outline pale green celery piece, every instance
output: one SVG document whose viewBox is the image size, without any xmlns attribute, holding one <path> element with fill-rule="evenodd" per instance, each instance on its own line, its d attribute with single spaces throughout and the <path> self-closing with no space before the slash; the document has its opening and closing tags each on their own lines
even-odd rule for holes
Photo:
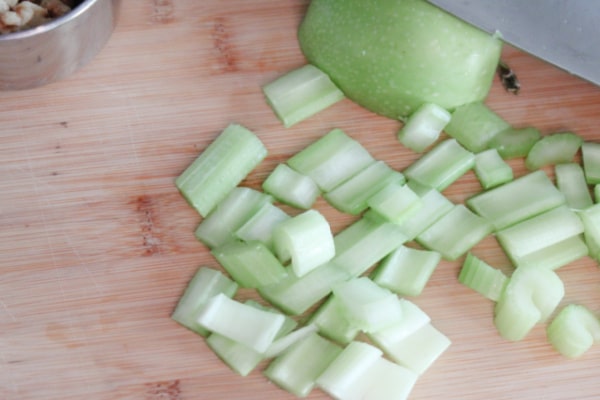
<svg viewBox="0 0 600 400">
<path fill-rule="evenodd" d="M 508 277 L 500 270 L 493 267 L 481 259 L 469 252 L 464 261 L 457 280 L 462 284 L 479 293 L 489 300 L 496 301 L 500 298 L 502 292 L 508 282 Z"/>
<path fill-rule="evenodd" d="M 557 243 L 550 245 L 539 250 L 521 257 L 513 257 L 512 260 L 516 267 L 538 266 L 550 269 L 555 270 L 583 257 L 589 255 L 589 249 L 582 235 L 575 235 Z"/>
<path fill-rule="evenodd" d="M 340 211 L 353 215 L 357 215 L 364 211 L 368 208 L 368 201 L 370 197 L 374 195 L 390 183 L 395 182 L 402 184 L 406 181 L 403 174 L 391 168 L 383 161 L 376 161 L 359 172 L 330 191 L 325 193 L 323 196 L 331 205 Z"/>
<path fill-rule="evenodd" d="M 244 224 L 267 203 L 272 203 L 273 199 L 271 196 L 253 189 L 245 187 L 236 187 L 230 191 L 226 198 L 218 204 L 213 210 L 198 226 L 195 232 L 196 238 L 211 248 L 223 245 L 228 242 L 235 239 L 235 232 Z"/>
<path fill-rule="evenodd" d="M 527 155 L 525 162 L 526 167 L 531 170 L 535 170 L 548 165 L 554 165 L 572 162 L 583 141 L 581 137 L 571 132 L 562 132 L 541 137 L 531 148 Z"/>
<path fill-rule="evenodd" d="M 243 344 L 239 343 L 220 334 L 216 333 L 211 333 L 206 340 L 207 344 L 219 358 L 233 370 L 242 376 L 246 376 L 256 368 L 260 362 L 266 358 L 265 354 L 259 352 Z M 285 321 L 274 339 L 286 336 L 295 329 L 297 322 L 287 316 Z M 250 300 L 245 302 L 246 304 L 265 311 L 276 312 L 274 309 L 263 306 L 256 302 Z"/>
<path fill-rule="evenodd" d="M 416 241 L 427 249 L 439 252 L 444 259 L 449 260 L 456 260 L 468 251 L 488 235 L 493 232 L 493 228 L 492 224 L 482 217 L 478 216 L 463 205 L 459 204 L 429 227 L 423 232 L 417 236 Z"/>
<path fill-rule="evenodd" d="M 246 288 L 256 288 L 276 283 L 284 279 L 288 274 L 287 270 L 272 252 L 268 249 L 264 243 L 257 241 L 246 242 L 238 241 L 232 241 L 220 246 L 212 249 L 211 253 L 223 267 L 240 286 Z"/>
<path fill-rule="evenodd" d="M 366 373 L 372 377 L 366 377 L 367 380 L 372 382 L 366 391 L 363 398 L 371 400 L 406 400 L 413 389 L 419 376 L 416 373 L 405 367 L 388 360 L 384 358 L 380 358 L 372 368 Z"/>
<path fill-rule="evenodd" d="M 427 185 L 441 192 L 460 177 L 473 168 L 475 161 L 475 155 L 460 145 L 456 139 L 446 139 L 438 144 L 403 171 L 407 179 L 416 181 L 422 184 Z"/>
<path fill-rule="evenodd" d="M 445 109 L 434 103 L 426 103 L 422 105 L 413 113 L 408 117 L 403 126 L 397 133 L 397 139 L 405 146 L 416 152 L 422 152 L 436 141 L 439 137 L 441 133 L 450 120 L 451 114 Z"/>
<path fill-rule="evenodd" d="M 584 170 L 587 183 L 591 185 L 600 184 L 600 143 L 588 142 L 587 141 L 581 144 L 582 162 Z"/>
<path fill-rule="evenodd" d="M 340 129 L 334 129 L 329 132 L 300 151 L 287 160 L 287 164 L 292 168 L 302 174 L 311 177 L 322 191 L 327 192 L 331 190 L 367 167 L 375 161 L 371 154 L 357 141 Z"/>
<path fill-rule="evenodd" d="M 255 134 L 241 125 L 231 124 L 192 162 L 180 176 L 176 178 L 175 184 L 181 193 L 192 206 L 198 211 L 201 216 L 206 217 L 216 205 L 223 201 L 230 191 L 236 187 L 267 155 L 267 149 Z"/>
<path fill-rule="evenodd" d="M 354 325 L 343 315 L 341 306 L 336 298 L 333 294 L 322 304 L 318 308 L 309 319 L 308 323 L 316 325 L 319 331 L 319 334 L 342 345 L 346 345 L 353 341 L 359 333 L 360 329 Z"/>
<path fill-rule="evenodd" d="M 266 203 L 249 219 L 235 232 L 235 236 L 241 240 L 248 242 L 249 241 L 259 241 L 263 243 L 272 251 L 274 251 L 274 243 L 273 236 L 274 228 L 280 223 L 292 217 L 285 212 L 284 210 L 269 202 Z"/>
<path fill-rule="evenodd" d="M 294 170 L 286 164 L 278 164 L 275 168 L 262 184 L 262 187 L 265 192 L 271 195 L 277 200 L 285 204 L 301 209 L 310 209 L 314 204 L 320 194 L 320 190 L 314 181 L 308 176 L 302 174 Z"/>
<path fill-rule="evenodd" d="M 402 298 L 400 300 L 402 308 L 403 317 L 401 321 L 384 329 L 366 334 L 368 338 L 377 346 L 381 348 L 392 348 L 400 342 L 431 322 L 431 318 L 420 308 L 414 303 L 406 299 Z"/>
<path fill-rule="evenodd" d="M 580 217 L 584 227 L 584 238 L 589 251 L 589 256 L 596 261 L 600 263 L 600 203 L 597 203 L 590 207 L 577 213 L 579 217 Z"/>
<path fill-rule="evenodd" d="M 280 337 L 276 337 L 267 350 L 263 354 L 265 358 L 271 358 L 276 357 L 287 351 L 287 349 L 295 343 L 300 341 L 312 334 L 317 332 L 319 328 L 315 325 L 309 324 L 299 328 L 294 331 Z"/>
<path fill-rule="evenodd" d="M 400 340 L 392 341 L 388 345 L 381 347 L 383 351 L 390 359 L 420 375 L 421 375 L 446 351 L 451 344 L 451 340 L 434 327 L 431 323 L 427 323 L 410 334 L 404 337 Z"/>
<path fill-rule="evenodd" d="M 316 210 L 311 209 L 293 217 L 277 225 L 273 234 L 276 252 L 280 259 L 284 260 L 291 257 L 291 267 L 295 275 L 299 277 L 303 276 L 319 266 L 331 260 L 335 255 L 335 247 L 334 240 L 329 223 L 321 213 Z"/>
<path fill-rule="evenodd" d="M 264 371 L 264 375 L 271 381 L 280 387 L 298 397 L 307 397 L 316 385 L 316 380 L 342 351 L 341 347 L 322 337 L 315 333 L 313 333 L 302 340 L 294 344 L 284 353 L 273 360 Z"/>
<path fill-rule="evenodd" d="M 452 113 L 451 119 L 445 129 L 446 133 L 457 140 L 463 146 L 470 151 L 477 153 L 486 149 L 489 142 L 496 134 L 510 127 L 509 123 L 506 121 L 481 101 L 463 105 L 455 109 Z"/>
<path fill-rule="evenodd" d="M 554 311 L 564 296 L 564 284 L 558 275 L 552 270 L 545 268 L 532 266 L 525 268 L 517 268 L 513 273 L 505 289 L 496 303 L 494 323 L 500 335 L 507 340 L 514 341 L 522 340 L 531 330 L 537 324 L 545 321 Z"/>
<path fill-rule="evenodd" d="M 335 399 L 363 399 L 365 394 L 372 382 L 371 376 L 369 372 L 377 363 L 382 356 L 382 351 L 374 346 L 364 342 L 354 341 L 345 347 L 341 353 L 335 358 L 320 376 L 316 380 L 317 386 Z"/>
<path fill-rule="evenodd" d="M 196 319 L 196 315 L 209 299 L 220 293 L 230 297 L 234 296 L 238 288 L 238 284 L 231 280 L 220 271 L 207 267 L 200 267 L 189 282 L 178 302 L 171 316 L 174 321 L 202 336 L 207 336 L 209 332 L 205 329 L 197 324 Z"/>
<path fill-rule="evenodd" d="M 292 315 L 301 315 L 314 305 L 329 295 L 334 284 L 350 279 L 350 274 L 332 263 L 327 263 L 316 268 L 302 277 L 298 277 L 293 274 L 289 274 L 286 278 L 275 284 L 262 287 L 258 289 L 259 294 L 266 300 L 285 312 Z"/>
<path fill-rule="evenodd" d="M 421 294 L 434 271 L 441 259 L 441 254 L 435 251 L 424 250 L 401 246 L 383 259 L 374 272 L 372 278 L 375 283 L 396 293 L 403 296 L 417 296 Z"/>
<path fill-rule="evenodd" d="M 422 205 L 419 196 L 407 185 L 396 182 L 392 182 L 371 197 L 367 203 L 371 210 L 376 212 L 389 221 L 397 224 L 401 223 L 409 217 L 413 216 Z"/>
<path fill-rule="evenodd" d="M 267 101 L 286 128 L 290 127 L 322 111 L 343 99 L 344 95 L 325 73 L 313 65 L 308 64 L 289 72 L 263 87 L 263 92 Z"/>
<path fill-rule="evenodd" d="M 399 225 L 401 232 L 405 234 L 408 242 L 416 237 L 440 218 L 453 209 L 454 205 L 450 200 L 437 190 L 410 180 L 407 184 L 421 199 L 421 207 L 415 213 L 405 220 Z M 369 215 L 368 211 L 365 215 Z"/>
<path fill-rule="evenodd" d="M 522 157 L 526 157 L 533 146 L 541 137 L 540 131 L 533 127 L 517 128 L 510 127 L 496 134 L 488 143 L 488 147 L 496 149 L 503 159 L 512 159 Z"/>
<path fill-rule="evenodd" d="M 336 265 L 352 277 L 357 277 L 361 275 L 395 249 L 407 241 L 407 239 L 400 226 L 386 221 L 377 215 L 371 217 L 371 211 L 368 211 L 364 216 L 334 236 L 336 254 L 331 263 Z"/>
<path fill-rule="evenodd" d="M 600 184 L 596 184 L 593 186 L 594 196 L 594 203 L 600 203 Z"/>
<path fill-rule="evenodd" d="M 398 296 L 386 289 L 380 286 L 367 277 L 360 277 L 336 284 L 333 288 L 333 293 L 339 304 L 342 312 L 351 324 L 366 332 L 375 332 L 395 324 L 402 320 L 402 307 Z"/>
<path fill-rule="evenodd" d="M 572 237 L 581 234 L 584 230 L 584 226 L 581 220 L 575 212 L 564 205 L 543 213 L 497 232 L 496 235 L 498 241 L 506 253 L 511 260 L 517 260 L 543 250 Z"/>
<path fill-rule="evenodd" d="M 286 319 L 285 315 L 258 309 L 256 307 L 233 300 L 223 294 L 219 294 L 210 299 L 197 315 L 197 323 L 212 332 L 220 334 L 230 339 L 247 346 L 256 351 L 261 353 L 266 351 L 273 341 L 283 325 Z"/>
<path fill-rule="evenodd" d="M 584 171 L 580 164 L 576 163 L 563 163 L 554 166 L 555 172 L 556 184 L 558 188 L 565 196 L 567 205 L 574 210 L 582 210 L 588 208 L 594 204 L 589 188 L 585 179 Z"/>
<path fill-rule="evenodd" d="M 459 20 L 429 3 L 421 0 L 378 0 L 376 7 L 371 1 L 357 0 L 334 1 L 328 0 L 312 0 L 299 29 L 298 37 L 302 51 L 309 61 L 325 71 L 348 97 L 370 110 L 393 119 L 404 118 L 425 102 L 435 103 L 449 110 L 466 103 L 485 99 L 495 75 L 502 46 L 500 38 L 496 35 L 490 35 Z"/>
<path fill-rule="evenodd" d="M 471 197 L 466 201 L 466 205 L 478 214 L 490 221 L 497 231 L 564 204 L 566 200 L 564 196 L 549 178 L 544 171 L 539 170 L 525 175 L 505 184 Z"/>
<path fill-rule="evenodd" d="M 600 341 L 600 318 L 585 306 L 577 304 L 569 304 L 560 310 L 560 311 L 547 327 L 546 331 L 548 340 L 554 348 L 557 351 L 566 357 L 574 359 L 580 357 L 592 347 L 595 343 Z"/>
<path fill-rule="evenodd" d="M 485 190 L 493 188 L 505 183 L 512 181 L 514 176 L 511 166 L 504 161 L 496 149 L 488 149 L 476 154 L 474 170 L 477 177 L 480 183 Z"/>
</svg>

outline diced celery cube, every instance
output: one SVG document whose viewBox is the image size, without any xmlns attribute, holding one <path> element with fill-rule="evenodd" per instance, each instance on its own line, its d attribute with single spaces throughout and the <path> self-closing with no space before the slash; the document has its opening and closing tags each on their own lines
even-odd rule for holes
<svg viewBox="0 0 600 400">
<path fill-rule="evenodd" d="M 314 181 L 308 176 L 302 174 L 294 170 L 286 164 L 278 164 L 277 166 L 266 179 L 263 183 L 262 187 L 265 192 L 272 195 L 276 199 L 281 202 L 301 209 L 308 209 L 312 207 L 320 194 L 320 190 Z"/>
<path fill-rule="evenodd" d="M 508 281 L 508 277 L 500 270 L 493 267 L 484 261 L 470 253 L 468 253 L 460 271 L 458 279 L 460 283 L 476 291 L 488 299 L 496 302 L 500 297 Z"/>
<path fill-rule="evenodd" d="M 451 119 L 451 114 L 444 108 L 432 103 L 425 103 L 409 116 L 403 126 L 398 132 L 397 137 L 400 143 L 416 152 L 422 152 L 436 141 L 445 127 Z"/>
<path fill-rule="evenodd" d="M 504 161 L 496 149 L 488 149 L 475 155 L 475 163 L 474 170 L 477 177 L 483 188 L 487 190 L 513 180 L 513 171 L 509 164 Z"/>
<path fill-rule="evenodd" d="M 541 137 L 531 148 L 527 155 L 525 163 L 526 167 L 531 170 L 535 170 L 547 165 L 554 165 L 571 162 L 579 149 L 583 141 L 581 137 L 571 132 L 561 132 Z"/>
<path fill-rule="evenodd" d="M 582 210 L 593 205 L 593 200 L 589 189 L 585 179 L 583 168 L 578 163 L 563 163 L 555 166 L 555 170 L 556 184 L 558 188 L 565 196 L 567 205 L 574 210 Z"/>
<path fill-rule="evenodd" d="M 488 148 L 495 148 L 503 159 L 510 159 L 522 157 L 526 157 L 533 145 L 540 139 L 541 135 L 538 129 L 532 127 L 518 128 L 509 127 L 509 128 L 499 132 L 492 138 L 488 144 Z"/>
<path fill-rule="evenodd" d="M 569 358 L 578 358 L 591 348 L 593 344 L 600 341 L 600 319 L 590 309 L 585 306 L 577 304 L 569 304 L 563 308 L 547 327 L 547 338 L 556 351 Z"/>
<path fill-rule="evenodd" d="M 421 206 L 421 200 L 417 194 L 407 185 L 396 182 L 392 182 L 385 187 L 370 198 L 367 203 L 371 209 L 389 221 L 399 224 L 414 214 Z"/>
</svg>

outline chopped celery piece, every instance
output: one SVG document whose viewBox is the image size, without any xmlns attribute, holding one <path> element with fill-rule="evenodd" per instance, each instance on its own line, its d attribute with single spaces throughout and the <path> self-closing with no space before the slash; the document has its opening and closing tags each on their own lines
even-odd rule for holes
<svg viewBox="0 0 600 400">
<path fill-rule="evenodd" d="M 301 277 L 317 267 L 327 262 L 333 258 L 335 254 L 335 248 L 333 236 L 329 223 L 318 211 L 312 209 L 306 211 L 283 222 L 276 226 L 274 234 L 275 249 L 281 260 L 291 258 L 291 266 L 296 276 Z"/>
<path fill-rule="evenodd" d="M 218 203 L 225 199 L 229 192 L 241 182 L 267 155 L 267 149 L 256 135 L 241 125 L 231 124 L 199 155 L 175 181 L 176 186 L 187 201 L 198 211 L 201 216 L 206 217 Z"/>
<path fill-rule="evenodd" d="M 313 333 L 302 340 L 294 344 L 284 353 L 273 360 L 264 371 L 264 375 L 275 384 L 298 397 L 306 397 L 316 385 L 316 380 L 342 351 L 341 347 L 320 336 L 315 333 Z"/>
<path fill-rule="evenodd" d="M 582 235 L 575 235 L 558 242 L 550 245 L 539 250 L 521 257 L 513 257 L 512 260 L 516 267 L 538 266 L 554 270 L 566 265 L 571 262 L 586 256 L 589 254 L 589 249 Z"/>
<path fill-rule="evenodd" d="M 318 332 L 318 326 L 310 324 L 301 327 L 294 331 L 275 339 L 268 348 L 263 354 L 265 358 L 271 358 L 276 357 L 286 351 L 291 346 L 295 343 L 300 341 L 312 334 Z"/>
<path fill-rule="evenodd" d="M 469 288 L 474 290 L 493 302 L 498 300 L 508 281 L 508 277 L 500 270 L 493 267 L 471 253 L 468 253 L 464 261 L 459 274 L 458 281 Z"/>
<path fill-rule="evenodd" d="M 250 188 L 244 187 L 235 187 L 216 207 L 198 226 L 195 232 L 196 238 L 211 248 L 223 245 L 235 238 L 235 232 L 267 203 L 271 203 L 273 199 L 271 196 Z"/>
<path fill-rule="evenodd" d="M 510 159 L 522 157 L 526 157 L 533 145 L 540 139 L 541 135 L 538 129 L 532 127 L 518 128 L 509 127 L 495 135 L 488 144 L 488 148 L 495 148 L 503 159 Z"/>
<path fill-rule="evenodd" d="M 592 206 L 584 210 L 577 212 L 584 226 L 584 238 L 589 251 L 589 256 L 596 261 L 600 263 L 600 203 L 597 203 Z"/>
<path fill-rule="evenodd" d="M 535 170 L 548 165 L 554 165 L 571 162 L 579 149 L 583 141 L 581 137 L 571 132 L 562 132 L 541 137 L 531 148 L 528 153 L 525 162 L 526 167 L 531 170 Z"/>
<path fill-rule="evenodd" d="M 308 176 L 302 174 L 294 170 L 286 164 L 279 164 L 271 173 L 263 183 L 262 187 L 265 192 L 272 195 L 276 199 L 281 202 L 301 209 L 308 209 L 312 207 L 320 194 L 320 190 L 314 181 Z"/>
<path fill-rule="evenodd" d="M 370 165 L 375 161 L 369 152 L 357 141 L 353 139 L 340 129 L 334 129 L 329 132 L 287 160 L 288 165 L 300 173 L 311 177 L 322 191 L 327 192 L 331 190 Z"/>
<path fill-rule="evenodd" d="M 482 102 L 474 102 L 457 107 L 453 112 L 450 121 L 444 131 L 450 136 L 454 138 L 463 146 L 470 151 L 475 152 L 483 151 L 494 136 L 501 131 L 507 129 L 510 125 L 501 117 Z"/>
<path fill-rule="evenodd" d="M 275 255 L 262 242 L 256 241 L 245 242 L 239 241 L 231 241 L 210 251 L 223 267 L 241 287 L 248 288 L 255 288 L 275 283 L 280 281 L 288 275 L 286 268 L 282 265 Z"/>
<path fill-rule="evenodd" d="M 593 185 L 600 183 L 600 143 L 588 142 L 584 142 L 581 146 L 582 157 L 582 161 L 585 174 L 586 180 L 588 184 Z"/>
<path fill-rule="evenodd" d="M 386 328 L 375 332 L 367 333 L 368 338 L 377 346 L 381 348 L 393 348 L 399 342 L 403 340 L 431 322 L 430 317 L 420 308 L 414 303 L 401 297 L 402 314 L 403 314 L 402 320 Z"/>
<path fill-rule="evenodd" d="M 403 221 L 399 225 L 401 232 L 405 234 L 408 241 L 415 238 L 440 218 L 453 209 L 454 205 L 450 200 L 437 190 L 427 186 L 414 182 L 410 181 L 406 184 L 421 198 L 421 207 L 412 215 Z"/>
<path fill-rule="evenodd" d="M 349 321 L 342 312 L 342 307 L 336 297 L 332 295 L 313 313 L 309 320 L 309 323 L 316 325 L 321 335 L 343 345 L 350 343 L 358 334 L 360 329 Z"/>
<path fill-rule="evenodd" d="M 476 154 L 475 159 L 474 171 L 482 187 L 487 190 L 513 180 L 513 171 L 509 164 L 504 161 L 496 149 L 488 149 Z"/>
<path fill-rule="evenodd" d="M 594 203 L 600 203 L 600 184 L 595 184 L 593 188 L 594 196 Z"/>
<path fill-rule="evenodd" d="M 330 191 L 325 193 L 323 196 L 331 205 L 340 211 L 356 216 L 368 208 L 368 201 L 370 197 L 374 195 L 390 183 L 395 182 L 401 184 L 406 181 L 403 174 L 391 168 L 384 161 L 376 161 L 359 172 Z"/>
<path fill-rule="evenodd" d="M 356 277 L 361 275 L 395 249 L 407 241 L 405 234 L 402 232 L 400 226 L 377 218 L 369 218 L 369 211 L 366 215 L 355 222 L 334 236 L 336 255 L 331 262 L 348 273 L 351 277 Z"/>
<path fill-rule="evenodd" d="M 585 179 L 583 168 L 577 163 L 563 163 L 554 166 L 555 172 L 556 184 L 558 188 L 565 196 L 567 205 L 574 210 L 582 210 L 593 205 L 593 200 L 589 189 Z"/>
<path fill-rule="evenodd" d="M 183 326 L 203 336 L 208 335 L 208 331 L 196 323 L 196 315 L 209 299 L 220 293 L 230 297 L 234 297 L 239 285 L 219 271 L 208 267 L 200 267 L 189 282 L 183 294 L 180 298 L 171 316 L 172 319 Z"/>
<path fill-rule="evenodd" d="M 372 210 L 391 222 L 398 224 L 414 214 L 421 206 L 421 200 L 417 194 L 407 185 L 396 182 L 392 182 L 385 187 L 370 198 L 367 203 Z"/>
<path fill-rule="evenodd" d="M 446 139 L 438 144 L 432 149 L 415 162 L 405 169 L 404 173 L 407 179 L 413 180 L 436 189 L 442 191 L 472 168 L 475 161 L 475 155 L 463 147 L 454 139 Z"/>
<path fill-rule="evenodd" d="M 197 322 L 207 330 L 217 333 L 237 342 L 245 345 L 258 352 L 265 352 L 271 344 L 285 322 L 285 315 L 262 310 L 250 305 L 233 300 L 223 294 L 219 294 L 209 300 L 197 316 Z"/>
<path fill-rule="evenodd" d="M 275 284 L 258 288 L 259 294 L 265 299 L 288 314 L 297 315 L 303 314 L 307 310 L 330 294 L 334 284 L 344 281 L 350 278 L 348 273 L 334 264 L 328 263 L 318 267 L 301 277 L 298 277 L 293 274 L 288 274 L 287 278 Z"/>
<path fill-rule="evenodd" d="M 449 260 L 456 260 L 468 251 L 493 231 L 493 226 L 485 219 L 477 215 L 460 203 L 416 237 L 417 242 L 427 249 L 439 252 L 444 259 Z"/>
<path fill-rule="evenodd" d="M 404 125 L 398 132 L 397 137 L 400 143 L 416 152 L 422 152 L 436 141 L 447 124 L 450 120 L 451 114 L 444 108 L 432 103 L 425 103 L 419 107 L 416 111 L 409 116 Z"/>
<path fill-rule="evenodd" d="M 368 387 L 363 398 L 371 400 L 406 400 L 413 388 L 418 378 L 418 375 L 404 366 L 399 365 L 384 358 L 380 358 L 367 373 L 370 377 L 366 377 L 366 381 L 373 381 Z"/>
<path fill-rule="evenodd" d="M 564 204 L 566 200 L 564 196 L 542 170 L 530 173 L 505 184 L 470 198 L 466 202 L 467 206 L 478 214 L 490 221 L 497 231 L 521 221 Z"/>
<path fill-rule="evenodd" d="M 263 91 L 267 101 L 283 124 L 287 128 L 312 116 L 343 99 L 344 95 L 331 80 L 329 76 L 313 65 L 307 64 L 282 76 L 263 87 Z"/>
<path fill-rule="evenodd" d="M 259 241 L 265 244 L 270 250 L 274 251 L 274 243 L 273 236 L 274 228 L 280 223 L 290 218 L 288 214 L 280 208 L 269 202 L 267 202 L 249 219 L 234 233 L 236 237 L 244 241 Z"/>
<path fill-rule="evenodd" d="M 399 340 L 393 341 L 381 347 L 383 351 L 390 359 L 411 370 L 417 374 L 421 375 L 447 350 L 451 343 L 449 339 L 432 325 L 431 323 L 427 323 L 413 332 Z"/>
<path fill-rule="evenodd" d="M 500 244 L 507 254 L 513 261 L 547 248 L 564 240 L 583 233 L 584 229 L 582 222 L 575 212 L 563 205 L 511 226 L 497 232 L 496 236 Z"/>
<path fill-rule="evenodd" d="M 550 269 L 532 266 L 525 268 L 516 268 L 495 306 L 495 312 L 494 323 L 500 335 L 504 338 L 511 341 L 518 341 L 523 339 L 537 323 L 544 322 L 556 308 L 564 296 L 564 284 L 558 275 Z"/>
<path fill-rule="evenodd" d="M 441 259 L 441 254 L 435 251 L 422 250 L 404 246 L 401 246 L 384 258 L 375 271 L 372 278 L 375 283 L 400 295 L 407 296 L 416 296 L 420 295 Z"/>
<path fill-rule="evenodd" d="M 370 279 L 366 277 L 360 277 L 336 284 L 333 288 L 333 293 L 338 302 L 343 313 L 351 324 L 359 328 L 365 332 L 374 332 L 385 328 L 396 323 L 402 319 L 402 307 L 398 298 L 394 293 L 378 285 Z"/>
<path fill-rule="evenodd" d="M 354 341 L 347 345 L 342 351 L 316 380 L 317 386 L 336 399 L 363 399 L 366 391 L 370 385 L 370 379 L 363 379 L 368 376 L 369 370 L 375 366 L 377 362 L 382 356 L 382 350 L 364 342 Z"/>
<path fill-rule="evenodd" d="M 575 304 L 567 304 L 549 324 L 546 331 L 548 340 L 552 345 L 556 351 L 569 358 L 577 358 L 583 355 L 595 343 L 600 341 L 600 319 L 589 309 L 583 305 Z"/>
</svg>

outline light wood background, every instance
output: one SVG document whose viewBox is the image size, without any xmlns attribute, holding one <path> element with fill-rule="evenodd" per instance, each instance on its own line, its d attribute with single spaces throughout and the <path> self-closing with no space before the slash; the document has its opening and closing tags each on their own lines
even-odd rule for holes
<svg viewBox="0 0 600 400">
<path fill-rule="evenodd" d="M 370 152 L 400 171 L 418 157 L 395 141 L 396 122 L 372 114 L 347 100 L 292 128 L 284 129 L 263 100 L 261 85 L 304 63 L 294 34 L 309 1 L 235 0 L 143 0 L 123 2 L 119 24 L 107 46 L 91 63 L 66 80 L 37 89 L 17 92 L 0 92 L 0 398 L 9 400 L 42 399 L 287 399 L 293 398 L 264 379 L 259 369 L 244 379 L 234 374 L 213 355 L 202 340 L 168 318 L 188 279 L 200 265 L 218 266 L 205 248 L 192 235 L 200 218 L 174 189 L 173 180 L 229 122 L 238 122 L 257 132 L 271 153 L 243 184 L 258 187 L 274 166 L 336 126 L 361 141 Z M 454 344 L 415 385 L 412 399 L 594 399 L 600 396 L 598 380 L 599 345 L 577 361 L 565 360 L 548 346 L 542 325 L 520 343 L 508 343 L 498 336 L 492 324 L 492 304 L 455 281 L 460 262 L 440 264 L 423 294 L 413 300 L 432 316 L 433 322 Z M 515 126 L 535 125 L 545 134 L 571 129 L 589 140 L 600 140 L 600 89 L 508 46 L 504 56 L 522 81 L 522 92 L 517 96 L 506 93 L 496 80 L 487 104 Z M 600 313 L 600 270 L 587 257 L 558 271 L 566 285 L 565 302 L 579 302 Z M 493 238 L 487 238 L 474 250 L 481 258 L 508 271 L 507 263 Z M 456 203 L 481 190 L 471 172 L 445 192 Z M 352 221 L 318 201 L 336 232 Z M 525 172 L 521 161 L 514 161 L 517 176 Z M 325 393 L 314 391 L 310 399 L 327 399 Z M 240 298 L 256 297 L 251 291 L 241 291 Z"/>
</svg>

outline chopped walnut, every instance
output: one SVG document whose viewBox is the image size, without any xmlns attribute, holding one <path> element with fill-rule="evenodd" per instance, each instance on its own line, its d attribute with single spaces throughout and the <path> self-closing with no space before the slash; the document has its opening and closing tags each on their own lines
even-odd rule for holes
<svg viewBox="0 0 600 400">
<path fill-rule="evenodd" d="M 71 0 L 0 0 L 0 34 L 12 33 L 21 30 L 32 28 L 64 15 L 72 10 L 81 1 Z"/>
</svg>

